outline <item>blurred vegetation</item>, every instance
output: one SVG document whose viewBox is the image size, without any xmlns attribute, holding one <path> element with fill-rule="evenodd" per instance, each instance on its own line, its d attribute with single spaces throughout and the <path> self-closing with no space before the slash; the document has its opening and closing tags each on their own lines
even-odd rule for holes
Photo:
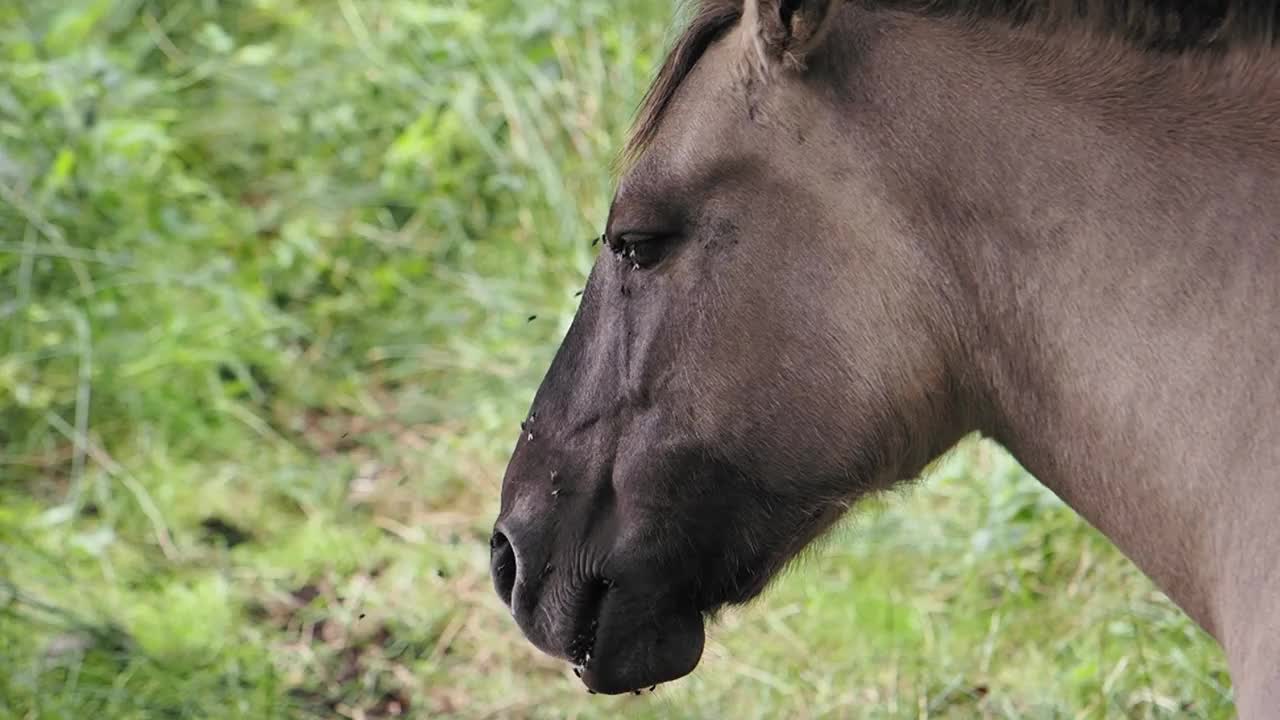
<svg viewBox="0 0 1280 720">
<path fill-rule="evenodd" d="M 574 309 L 612 189 L 610 163 L 672 27 L 672 6 L 653 1 L 192 0 L 20 0 L 0 5 L 0 717 L 20 718 L 283 717 L 559 717 L 619 714 L 649 717 L 1231 717 L 1231 691 L 1218 650 L 1107 544 L 993 446 L 972 440 L 938 466 L 929 484 L 870 508 L 799 562 L 762 601 L 725 617 L 697 674 L 645 698 L 589 698 L 568 672 L 524 643 L 488 585 L 486 539 L 512 434 Z"/>
</svg>

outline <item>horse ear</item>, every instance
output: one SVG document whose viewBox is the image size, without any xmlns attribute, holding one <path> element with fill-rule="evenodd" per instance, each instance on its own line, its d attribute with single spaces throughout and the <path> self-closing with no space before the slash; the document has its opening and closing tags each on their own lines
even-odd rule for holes
<svg viewBox="0 0 1280 720">
<path fill-rule="evenodd" d="M 818 46 L 843 0 L 746 0 L 744 7 L 744 21 L 747 27 L 753 30 L 754 40 L 766 59 L 794 66 L 803 66 L 804 58 Z"/>
</svg>

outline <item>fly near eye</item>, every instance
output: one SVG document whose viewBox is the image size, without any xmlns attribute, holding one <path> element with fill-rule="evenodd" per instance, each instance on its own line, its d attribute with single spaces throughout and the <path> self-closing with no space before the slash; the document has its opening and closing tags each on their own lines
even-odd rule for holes
<svg viewBox="0 0 1280 720">
<path fill-rule="evenodd" d="M 662 260 L 665 248 L 665 243 L 662 237 L 644 237 L 630 240 L 623 246 L 622 257 L 631 263 L 634 269 L 642 269 L 652 267 Z"/>
</svg>

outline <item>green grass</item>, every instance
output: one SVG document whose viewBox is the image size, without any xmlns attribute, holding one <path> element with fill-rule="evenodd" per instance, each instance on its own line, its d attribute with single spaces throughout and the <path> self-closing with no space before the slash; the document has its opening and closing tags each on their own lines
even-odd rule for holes
<svg viewBox="0 0 1280 720">
<path fill-rule="evenodd" d="M 512 434 L 572 314 L 613 185 L 608 168 L 672 25 L 668 3 L 587 1 L 255 0 L 35 0 L 0 5 L 0 716 L 20 718 L 339 717 L 939 717 L 1231 717 L 1231 692 L 1219 651 L 1113 549 L 988 442 L 970 441 L 937 467 L 928 483 L 867 508 L 797 563 L 762 600 L 723 618 L 695 675 L 644 697 L 588 697 L 568 671 L 524 642 L 488 585 L 486 539 Z"/>
</svg>

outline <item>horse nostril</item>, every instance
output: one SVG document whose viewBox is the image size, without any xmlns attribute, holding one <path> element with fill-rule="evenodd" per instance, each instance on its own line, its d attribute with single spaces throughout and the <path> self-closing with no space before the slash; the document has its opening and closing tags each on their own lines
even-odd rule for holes
<svg viewBox="0 0 1280 720">
<path fill-rule="evenodd" d="M 495 589 L 504 603 L 510 606 L 513 590 L 517 575 L 516 557 L 510 543 L 505 535 L 499 531 L 495 531 L 490 541 L 491 553 L 491 571 Z"/>
</svg>

